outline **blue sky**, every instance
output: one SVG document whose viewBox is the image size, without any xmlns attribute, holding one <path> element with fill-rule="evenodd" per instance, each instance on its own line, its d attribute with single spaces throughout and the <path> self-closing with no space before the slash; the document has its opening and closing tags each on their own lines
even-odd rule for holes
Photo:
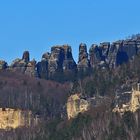
<svg viewBox="0 0 140 140">
<path fill-rule="evenodd" d="M 78 48 L 80 43 L 83 42 L 87 44 L 88 48 L 94 43 L 98 43 L 106 41 L 113 41 L 124 38 L 132 34 L 139 33 L 140 31 L 140 0 L 2 0 L 0 2 L 0 59 L 4 59 L 10 64 L 14 58 L 21 57 L 24 50 L 30 50 L 31 59 L 34 58 L 37 60 L 40 60 L 43 53 L 50 50 L 51 46 L 55 45 L 68 44 L 72 46 L 74 58 L 77 60 L 78 54 Z"/>
</svg>

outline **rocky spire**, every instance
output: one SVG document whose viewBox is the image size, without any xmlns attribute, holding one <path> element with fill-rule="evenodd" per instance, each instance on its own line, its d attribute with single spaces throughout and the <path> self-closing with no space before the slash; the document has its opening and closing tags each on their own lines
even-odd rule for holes
<svg viewBox="0 0 140 140">
<path fill-rule="evenodd" d="M 64 58 L 63 65 L 63 69 L 64 73 L 66 71 L 74 71 L 74 73 L 77 68 L 76 62 L 74 60 L 72 55 L 72 51 L 71 46 L 67 45 L 63 45 L 64 51 Z"/>
<path fill-rule="evenodd" d="M 101 51 L 98 46 L 99 45 L 93 44 L 90 48 L 89 50 L 90 62 L 92 68 L 96 67 L 100 62 L 101 60 Z"/>
<path fill-rule="evenodd" d="M 48 52 L 44 53 L 42 56 L 42 60 L 41 61 L 37 63 L 37 70 L 39 77 L 44 79 L 48 79 L 49 69 L 48 60 L 49 62 L 50 57 L 50 53 Z"/>
<path fill-rule="evenodd" d="M 24 62 L 29 62 L 30 60 L 30 56 L 29 51 L 24 51 L 22 58 L 22 60 L 26 61 Z"/>
<path fill-rule="evenodd" d="M 0 60 L 0 70 L 3 70 L 7 68 L 8 67 L 7 62 L 6 62 L 2 60 Z"/>
<path fill-rule="evenodd" d="M 86 44 L 82 43 L 79 45 L 79 55 L 78 66 L 78 70 L 84 70 L 84 71 L 90 67 L 90 63 L 88 57 L 87 48 Z"/>
</svg>

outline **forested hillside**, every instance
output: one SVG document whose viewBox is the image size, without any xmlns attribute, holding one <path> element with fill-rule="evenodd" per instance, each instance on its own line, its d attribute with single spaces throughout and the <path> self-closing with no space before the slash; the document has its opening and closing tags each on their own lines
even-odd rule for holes
<svg viewBox="0 0 140 140">
<path fill-rule="evenodd" d="M 93 44 L 89 51 L 90 59 L 89 59 L 86 46 L 85 44 L 80 44 L 79 49 L 79 60 L 77 65 L 72 56 L 72 51 L 69 45 L 51 47 L 51 53 L 45 53 L 42 57 L 42 62 L 30 61 L 29 52 L 24 52 L 22 59 L 16 59 L 9 67 L 5 61 L 0 61 L 0 98 L 1 118 L 4 117 L 7 127 L 6 129 L 2 129 L 3 120 L 0 121 L 0 139 L 3 140 L 140 140 L 140 97 L 138 94 L 135 99 L 132 99 L 133 90 L 135 90 L 139 93 L 139 88 L 134 88 L 140 81 L 140 56 L 139 43 L 140 39 L 138 35 L 130 37 L 132 39 L 127 40 L 118 41 L 111 44 L 106 42 L 99 45 L 99 46 Z M 8 109 L 17 112 L 26 112 L 23 118 L 20 114 L 13 118 L 18 118 L 17 120 L 21 119 L 28 123 L 24 123 L 24 125 L 14 128 L 10 128 L 9 126 L 12 122 L 11 117 L 6 117 L 1 114 L 6 114 Z M 128 109 L 122 112 L 117 111 L 113 111 L 117 106 L 120 110 L 125 107 L 128 106 Z M 74 117 L 68 117 L 70 111 L 73 111 Z M 136 107 L 136 111 L 131 111 L 130 106 Z M 129 98 L 122 95 L 129 94 Z M 12 116 L 15 116 L 13 112 Z"/>
</svg>

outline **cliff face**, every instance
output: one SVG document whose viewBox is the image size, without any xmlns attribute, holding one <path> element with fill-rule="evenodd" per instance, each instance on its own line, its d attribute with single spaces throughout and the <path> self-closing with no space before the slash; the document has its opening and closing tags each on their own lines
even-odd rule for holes
<svg viewBox="0 0 140 140">
<path fill-rule="evenodd" d="M 0 129 L 7 129 L 12 128 L 14 129 L 20 127 L 26 126 L 30 126 L 31 124 L 31 118 L 32 120 L 31 116 L 31 112 L 29 111 L 24 111 L 17 109 L 17 110 L 9 108 L 0 108 Z"/>
<path fill-rule="evenodd" d="M 131 59 L 137 54 L 139 50 L 139 46 L 140 42 L 139 38 L 135 38 L 135 39 L 122 40 L 114 42 L 111 45 L 109 42 L 101 43 L 99 46 L 94 44 L 91 47 L 89 51 L 90 57 L 90 62 L 92 67 L 99 67 L 99 66 L 103 67 L 116 68 L 117 66 L 127 62 Z"/>
<path fill-rule="evenodd" d="M 72 140 L 90 140 L 94 139 L 98 140 L 107 139 L 114 139 L 119 140 L 130 139 L 139 140 L 139 132 L 140 128 L 139 123 L 140 118 L 139 103 L 140 94 L 138 87 L 129 92 L 123 92 L 115 98 L 116 103 L 119 107 L 116 113 L 112 112 L 112 104 L 108 105 L 107 96 L 111 98 L 110 100 L 113 101 L 116 89 L 126 84 L 129 86 L 126 89 L 131 86 L 131 82 L 137 81 L 140 76 L 139 71 L 140 66 L 139 63 L 140 57 L 136 56 L 137 60 L 133 61 L 135 65 L 122 65 L 113 71 L 99 69 L 93 72 L 92 75 L 82 79 L 76 79 L 77 81 L 61 84 L 54 81 L 40 79 L 27 76 L 16 72 L 12 72 L 8 70 L 0 70 L 0 107 L 19 108 L 18 112 L 12 111 L 12 109 L 7 113 L 1 113 L 2 118 L 1 123 L 2 128 L 6 129 L 6 127 L 18 128 L 11 131 L 13 132 L 1 131 L 0 134 L 0 139 L 4 140 L 11 139 L 9 140 L 30 139 L 50 139 L 54 140 L 59 139 Z M 71 58 L 72 53 L 70 47 L 59 46 L 55 46 L 51 53 L 47 53 L 43 54 L 42 59 L 38 67 L 40 68 L 40 75 L 45 76 L 45 79 L 50 77 L 50 70 L 54 70 L 52 75 L 56 76 L 58 74 L 72 71 L 70 66 L 73 61 Z M 93 65 L 87 68 L 86 62 L 89 62 L 84 44 L 80 45 L 81 56 L 79 59 L 84 70 L 97 67 L 105 68 L 109 66 L 108 56 L 110 56 L 110 48 L 112 47 L 109 43 L 105 42 L 98 47 L 97 45 L 93 45 L 93 52 L 91 49 L 90 56 L 94 56 L 89 59 L 93 61 Z M 22 109 L 31 111 L 42 119 L 39 127 L 35 128 L 27 128 L 24 124 L 24 118 L 28 122 Z M 28 68 L 33 65 L 29 58 L 29 55 L 25 53 L 20 61 L 26 64 L 25 67 L 20 67 L 26 69 L 22 72 L 26 74 Z M 74 93 L 81 93 L 81 95 L 78 94 L 72 95 L 68 98 L 69 92 Z M 120 109 L 124 109 L 124 113 L 120 115 Z M 23 117 L 19 117 L 18 114 L 23 115 Z M 67 105 L 67 115 L 66 112 L 66 103 Z M 63 60 L 60 64 L 57 62 Z M 30 74 L 30 68 L 27 73 Z M 58 58 L 63 55 L 62 59 Z M 35 65 L 35 69 L 39 69 Z M 132 77 L 132 81 L 128 82 Z M 67 116 L 69 120 L 66 119 L 66 114 Z M 8 118 L 9 122 L 5 119 Z M 62 55 L 59 55 L 60 51 Z M 97 52 L 97 55 L 93 55 Z M 98 96 L 102 94 L 102 97 Z M 130 52 L 131 55 L 132 50 Z"/>
<path fill-rule="evenodd" d="M 81 99 L 79 94 L 74 94 L 76 95 L 72 95 L 68 98 L 67 105 L 67 111 L 68 119 L 73 118 L 74 118 L 80 113 L 82 113 L 88 110 L 89 108 L 89 102 L 87 100 L 83 99 Z"/>
<path fill-rule="evenodd" d="M 87 111 L 91 108 L 96 108 L 100 106 L 106 102 L 109 102 L 109 99 L 106 97 L 97 96 L 97 97 L 84 98 L 80 95 L 82 94 L 73 94 L 75 95 L 71 95 L 68 99 L 67 104 L 67 115 L 68 119 L 71 119 L 76 117 L 76 115 L 77 117 L 79 113 L 83 113 Z"/>
<path fill-rule="evenodd" d="M 121 94 L 118 96 L 116 96 L 116 106 L 113 110 L 113 112 L 119 112 L 123 114 L 123 113 L 128 111 L 135 112 L 139 109 L 140 109 L 140 86 L 138 83 L 137 87 L 133 88 L 132 91 L 128 92 L 125 92 Z"/>
<path fill-rule="evenodd" d="M 99 46 L 95 44 L 92 45 L 89 50 L 90 59 L 90 63 L 92 68 L 100 66 L 104 67 L 102 66 L 104 66 L 105 68 L 108 62 L 108 55 L 110 47 L 110 43 L 108 42 L 103 42 L 105 43 L 101 43 Z"/>
<path fill-rule="evenodd" d="M 42 56 L 42 60 L 39 62 L 37 64 L 35 60 L 30 61 L 30 55 L 28 51 L 23 52 L 22 60 L 18 58 L 14 60 L 12 64 L 8 67 L 6 62 L 4 61 L 0 61 L 0 69 L 4 69 L 8 68 L 14 71 L 18 71 L 24 74 L 35 77 L 39 77 L 45 79 L 55 79 L 57 76 L 59 80 L 61 76 L 62 77 L 66 77 L 67 78 L 63 78 L 67 80 L 71 77 L 74 77 L 77 73 L 78 72 L 86 72 L 89 70 L 96 68 L 104 68 L 102 69 L 108 68 L 113 69 L 122 64 L 128 62 L 128 61 L 133 59 L 136 55 L 140 53 L 140 35 L 136 35 L 129 39 L 124 40 L 120 40 L 112 43 L 108 42 L 104 42 L 99 44 L 100 45 L 93 44 L 89 49 L 89 53 L 88 53 L 86 44 L 82 43 L 79 46 L 79 50 L 78 63 L 75 62 L 72 55 L 72 51 L 71 46 L 68 45 L 54 46 L 51 48 L 51 52 L 44 53 Z"/>
<path fill-rule="evenodd" d="M 79 54 L 78 67 L 79 72 L 80 71 L 84 71 L 88 70 L 89 66 L 90 68 L 90 63 L 88 57 L 87 48 L 86 44 L 82 43 L 81 43 L 79 47 Z"/>
<path fill-rule="evenodd" d="M 130 109 L 132 112 L 136 112 L 139 108 L 140 110 L 140 91 L 133 90 L 132 99 L 131 97 L 130 105 Z"/>
<path fill-rule="evenodd" d="M 40 77 L 43 78 L 50 78 L 57 75 L 64 73 L 68 73 L 67 72 L 71 74 L 76 72 L 77 67 L 72 55 L 72 50 L 70 46 L 68 45 L 64 45 L 62 46 L 55 46 L 51 48 L 51 53 L 46 53 L 42 56 L 42 60 L 37 65 L 37 69 Z"/>
</svg>

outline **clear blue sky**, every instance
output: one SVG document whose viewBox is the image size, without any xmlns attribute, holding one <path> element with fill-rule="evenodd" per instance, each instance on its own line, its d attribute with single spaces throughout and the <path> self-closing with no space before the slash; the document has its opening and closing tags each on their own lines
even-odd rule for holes
<svg viewBox="0 0 140 140">
<path fill-rule="evenodd" d="M 78 51 L 78 47 L 81 42 L 87 43 L 88 49 L 93 43 L 97 43 L 107 41 L 113 41 L 124 38 L 132 34 L 139 33 L 140 31 L 140 0 L 1 0 L 0 3 L 0 59 L 4 59 L 10 63 L 14 58 L 21 57 L 24 50 L 30 50 L 31 58 L 35 58 L 36 60 L 40 60 L 43 53 L 50 50 L 51 46 L 59 44 L 68 44 L 72 46 L 74 57 L 77 61 Z"/>
</svg>

